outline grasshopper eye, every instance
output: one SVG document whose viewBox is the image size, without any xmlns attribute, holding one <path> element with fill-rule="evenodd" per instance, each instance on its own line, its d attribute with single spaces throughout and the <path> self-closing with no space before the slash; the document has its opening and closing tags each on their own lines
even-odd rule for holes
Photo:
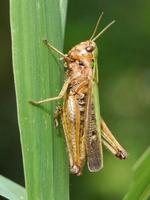
<svg viewBox="0 0 150 200">
<path fill-rule="evenodd" d="M 95 49 L 94 48 L 93 46 L 90 46 L 86 47 L 86 49 L 87 52 L 91 52 Z"/>
</svg>

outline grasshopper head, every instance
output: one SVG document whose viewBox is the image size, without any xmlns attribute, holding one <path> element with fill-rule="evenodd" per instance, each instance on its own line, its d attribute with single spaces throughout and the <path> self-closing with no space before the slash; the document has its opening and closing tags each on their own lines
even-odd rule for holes
<svg viewBox="0 0 150 200">
<path fill-rule="evenodd" d="M 74 74 L 78 73 L 79 75 L 82 74 L 86 75 L 87 74 L 94 74 L 94 78 L 96 75 L 96 79 L 98 82 L 98 71 L 97 62 L 98 50 L 95 42 L 112 24 L 116 21 L 114 20 L 110 23 L 96 35 L 97 29 L 103 15 L 103 11 L 97 22 L 92 35 L 89 40 L 82 42 L 78 44 L 71 49 L 65 57 L 64 55 L 65 66 L 69 68 L 70 70 L 74 72 Z M 92 69 L 94 73 L 90 73 Z"/>
<path fill-rule="evenodd" d="M 96 66 L 94 63 L 97 63 L 94 61 L 96 61 L 98 53 L 98 50 L 95 42 L 111 25 L 116 21 L 114 20 L 110 23 L 96 35 L 96 34 L 98 27 L 103 15 L 103 12 L 102 12 L 98 19 L 98 20 L 95 27 L 92 35 L 89 40 L 82 42 L 78 44 L 71 49 L 65 57 L 64 55 L 64 60 L 66 64 L 65 66 L 72 69 L 73 68 L 76 66 L 76 67 L 79 65 L 85 68 L 87 67 L 90 68 Z M 72 63 L 74 64 L 71 64 Z"/>
<path fill-rule="evenodd" d="M 91 40 L 87 40 L 87 41 L 82 42 L 73 47 L 68 53 L 69 54 L 67 54 L 69 58 L 70 59 L 67 61 L 71 63 L 67 63 L 70 64 L 72 63 L 70 62 L 74 62 L 79 65 L 85 67 L 89 67 L 93 66 L 93 63 L 97 57 L 97 53 L 98 53 L 97 47 L 95 42 Z"/>
</svg>

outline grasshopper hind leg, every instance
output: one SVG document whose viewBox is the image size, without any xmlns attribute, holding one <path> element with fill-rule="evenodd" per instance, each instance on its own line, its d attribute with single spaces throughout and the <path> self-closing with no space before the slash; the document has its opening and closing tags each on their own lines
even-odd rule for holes
<svg viewBox="0 0 150 200">
<path fill-rule="evenodd" d="M 118 158 L 121 159 L 125 159 L 129 156 L 128 155 L 125 149 L 123 148 L 112 134 L 111 132 L 104 121 L 105 120 L 101 120 L 101 124 L 102 136 L 102 141 L 106 148 L 110 150 L 112 153 L 113 154 Z"/>
</svg>

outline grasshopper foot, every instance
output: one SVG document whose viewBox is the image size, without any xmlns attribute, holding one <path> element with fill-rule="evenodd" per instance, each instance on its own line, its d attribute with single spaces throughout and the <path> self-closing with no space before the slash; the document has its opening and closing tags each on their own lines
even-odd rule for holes
<svg viewBox="0 0 150 200">
<path fill-rule="evenodd" d="M 31 101 L 33 100 L 29 101 L 30 104 L 35 105 L 37 105 L 41 104 L 37 101 Z"/>
</svg>

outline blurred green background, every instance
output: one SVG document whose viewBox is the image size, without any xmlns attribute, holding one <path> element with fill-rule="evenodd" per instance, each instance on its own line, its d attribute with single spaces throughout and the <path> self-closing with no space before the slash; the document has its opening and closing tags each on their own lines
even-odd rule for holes
<svg viewBox="0 0 150 200">
<path fill-rule="evenodd" d="M 118 140 L 128 151 L 129 155 L 128 159 L 124 161 L 120 161 L 112 156 L 107 150 L 104 150 L 104 167 L 102 171 L 94 174 L 89 173 L 87 169 L 82 177 L 71 176 L 70 187 L 71 200 L 81 199 L 92 200 L 120 200 L 128 190 L 132 177 L 132 167 L 136 161 L 148 146 L 150 138 L 149 134 L 150 112 L 150 61 L 149 57 L 150 49 L 150 19 L 149 14 L 150 2 L 137 0 L 131 1 L 128 0 L 124 1 L 112 1 L 97 0 L 93 1 L 87 0 L 69 0 L 65 42 L 65 53 L 76 44 L 89 38 L 91 34 L 100 13 L 104 10 L 104 17 L 100 26 L 99 30 L 101 29 L 114 19 L 116 19 L 116 24 L 111 27 L 97 42 L 99 49 L 99 53 L 101 101 L 101 110 L 103 117 Z M 0 104 L 0 173 L 5 176 L 19 183 L 24 184 L 20 143 L 17 121 L 15 95 L 12 70 L 11 43 L 9 19 L 9 6 L 8 1 L 1 0 L 0 5 L 0 89 L 1 93 Z"/>
</svg>

